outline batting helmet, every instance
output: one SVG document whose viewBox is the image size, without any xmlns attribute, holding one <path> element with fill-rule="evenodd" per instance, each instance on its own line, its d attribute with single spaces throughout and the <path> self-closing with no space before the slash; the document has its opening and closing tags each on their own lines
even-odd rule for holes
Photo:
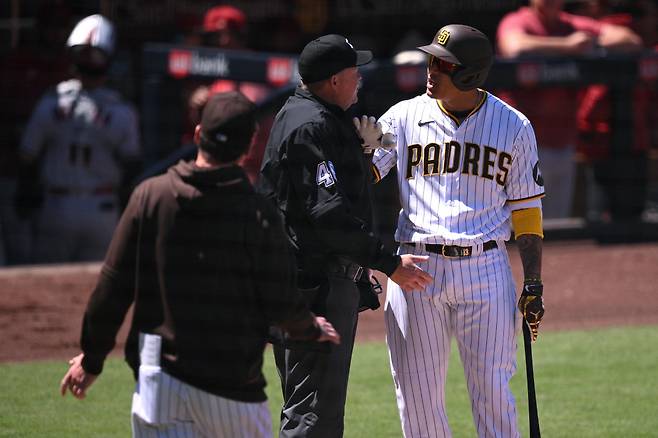
<svg viewBox="0 0 658 438">
<path fill-rule="evenodd" d="M 418 49 L 438 58 L 459 66 L 457 70 L 451 74 L 452 81 L 456 88 L 465 91 L 479 87 L 484 83 L 494 59 L 493 50 L 489 39 L 481 31 L 469 26 L 458 24 L 451 24 L 443 27 L 437 32 L 431 44 L 419 47 Z"/>
<path fill-rule="evenodd" d="M 73 62 L 81 72 L 89 74 L 103 74 L 109 67 L 110 61 L 115 49 L 115 33 L 113 24 L 107 19 L 99 14 L 94 14 L 83 19 L 76 24 L 67 41 L 67 47 L 71 55 Z"/>
</svg>

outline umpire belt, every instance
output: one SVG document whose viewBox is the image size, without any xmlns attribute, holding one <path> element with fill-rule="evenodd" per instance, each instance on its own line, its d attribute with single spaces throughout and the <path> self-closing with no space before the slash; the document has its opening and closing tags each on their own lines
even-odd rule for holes
<svg viewBox="0 0 658 438">
<path fill-rule="evenodd" d="M 361 277 L 364 271 L 363 267 L 347 259 L 339 258 L 329 262 L 327 265 L 326 272 L 333 277 L 344 278 L 357 282 Z"/>
<path fill-rule="evenodd" d="M 427 243 L 424 245 L 424 249 L 429 252 L 438 254 L 448 258 L 453 258 L 470 257 L 473 253 L 473 247 L 469 246 L 448 245 Z M 482 246 L 482 252 L 497 248 L 499 244 L 494 240 L 486 241 Z M 416 244 L 416 248 L 422 248 L 424 244 Z"/>
</svg>

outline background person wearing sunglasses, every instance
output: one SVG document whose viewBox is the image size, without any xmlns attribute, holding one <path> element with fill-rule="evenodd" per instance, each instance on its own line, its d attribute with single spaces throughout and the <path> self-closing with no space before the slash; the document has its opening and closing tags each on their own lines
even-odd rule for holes
<svg viewBox="0 0 658 438">
<path fill-rule="evenodd" d="M 418 48 L 428 54 L 426 94 L 394 104 L 378 121 L 362 119 L 358 130 L 368 146 L 385 146 L 374 149 L 373 162 L 377 179 L 384 177 L 396 165 L 402 206 L 395 236 L 400 252 L 429 256 L 427 270 L 435 281 L 422 292 L 404 293 L 393 281 L 388 283 L 385 317 L 392 370 L 404 437 L 450 437 L 444 395 L 451 336 L 456 337 L 466 377 L 475 425 L 480 437 L 502 436 L 518 437 L 515 403 L 508 384 L 515 370 L 517 320 L 515 287 L 505 243 L 511 236 L 512 227 L 519 246 L 525 278 L 519 306 L 536 339 L 543 310 L 541 273 L 542 231 L 541 199 L 544 195 L 543 181 L 539 169 L 535 137 L 531 124 L 523 114 L 481 88 L 493 62 L 493 50 L 487 37 L 478 30 L 465 25 L 451 24 L 440 29 L 431 44 Z"/>
</svg>

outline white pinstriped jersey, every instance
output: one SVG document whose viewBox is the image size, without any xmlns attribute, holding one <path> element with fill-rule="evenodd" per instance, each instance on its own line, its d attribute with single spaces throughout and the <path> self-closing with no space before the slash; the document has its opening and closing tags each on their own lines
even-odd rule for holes
<svg viewBox="0 0 658 438">
<path fill-rule="evenodd" d="M 381 179 L 397 164 L 400 193 L 401 210 L 395 237 L 397 241 L 451 244 L 466 246 L 481 244 L 490 240 L 509 240 L 511 232 L 509 219 L 513 202 L 525 202 L 542 197 L 544 193 L 543 183 L 539 169 L 535 136 L 529 120 L 521 113 L 488 92 L 482 90 L 482 99 L 475 108 L 461 123 L 442 106 L 439 101 L 424 94 L 398 103 L 392 107 L 379 119 L 384 133 L 393 133 L 397 138 L 397 149 L 389 150 L 377 149 L 372 160 Z"/>
<path fill-rule="evenodd" d="M 21 153 L 35 157 L 44 154 L 42 168 L 42 182 L 47 186 L 55 186 L 73 190 L 85 190 L 102 186 L 116 187 L 120 184 L 122 168 L 116 157 L 129 160 L 139 158 L 140 148 L 136 114 L 132 107 L 123 102 L 115 91 L 105 88 L 99 88 L 88 90 L 83 89 L 79 80 L 73 79 L 59 83 L 55 92 L 46 94 L 38 103 L 26 127 L 21 146 Z"/>
</svg>

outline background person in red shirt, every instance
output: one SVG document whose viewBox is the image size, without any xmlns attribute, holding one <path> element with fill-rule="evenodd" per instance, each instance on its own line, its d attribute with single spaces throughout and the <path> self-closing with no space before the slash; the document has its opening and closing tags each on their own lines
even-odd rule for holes
<svg viewBox="0 0 658 438">
<path fill-rule="evenodd" d="M 641 38 L 628 28 L 598 21 L 588 17 L 574 15 L 563 11 L 563 0 L 530 0 L 529 5 L 505 15 L 499 24 L 497 32 L 497 43 L 499 55 L 505 58 L 515 58 L 529 55 L 547 57 L 593 55 L 597 49 L 624 51 L 638 50 L 641 46 Z M 578 106 L 576 91 L 565 87 L 530 87 L 504 92 L 499 92 L 499 96 L 523 112 L 534 126 L 537 138 L 539 156 L 547 194 L 543 201 L 544 218 L 571 217 L 576 166 L 575 153 L 577 140 L 576 111 Z"/>
<path fill-rule="evenodd" d="M 203 46 L 234 50 L 249 50 L 247 43 L 248 39 L 248 20 L 246 14 L 241 10 L 231 5 L 222 5 L 208 9 L 204 17 L 201 32 L 201 42 Z M 242 93 L 255 103 L 261 102 L 269 95 L 271 88 L 266 84 L 225 79 L 218 79 L 209 84 L 194 84 L 193 90 L 184 92 L 187 100 L 187 121 L 184 130 L 183 143 L 190 143 L 194 126 L 199 123 L 201 113 L 209 98 L 215 94 L 232 91 L 238 91 Z M 246 172 L 251 182 L 255 182 L 259 171 L 264 149 L 274 116 L 261 120 L 258 132 L 247 153 L 241 158 L 239 163 Z"/>
<path fill-rule="evenodd" d="M 588 218 L 595 222 L 633 223 L 641 220 L 647 198 L 649 151 L 657 149 L 657 139 L 653 130 L 658 122 L 655 111 L 657 99 L 656 81 L 639 79 L 632 92 L 633 106 L 631 135 L 629 135 L 630 144 L 614 145 L 613 100 L 609 86 L 598 83 L 587 88 L 578 109 L 578 154 L 588 165 Z M 657 31 L 658 15 L 655 0 L 637 0 L 632 3 L 627 13 L 612 14 L 606 7 L 606 1 L 582 2 L 582 12 L 593 14 L 602 21 L 629 27 L 640 35 L 647 50 L 655 50 L 658 40 Z"/>
</svg>

